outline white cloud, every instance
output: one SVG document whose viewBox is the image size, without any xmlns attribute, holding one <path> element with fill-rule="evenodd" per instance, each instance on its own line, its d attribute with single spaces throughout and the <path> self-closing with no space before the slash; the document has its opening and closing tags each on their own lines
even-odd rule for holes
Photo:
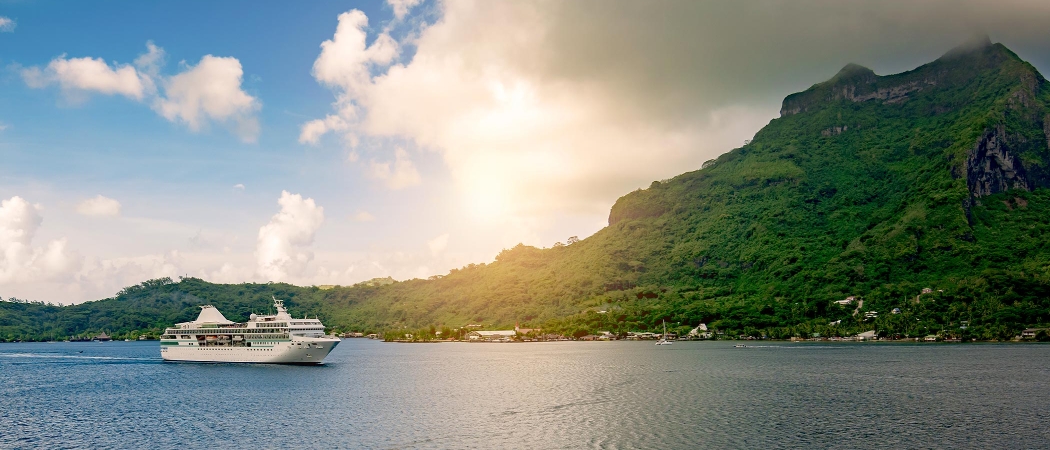
<svg viewBox="0 0 1050 450">
<path fill-rule="evenodd" d="M 342 131 L 348 129 L 348 124 L 340 117 L 336 115 L 329 115 L 324 119 L 318 119 L 307 122 L 302 125 L 300 135 L 298 141 L 302 143 L 316 144 L 323 135 L 330 131 Z"/>
<path fill-rule="evenodd" d="M 135 59 L 134 64 L 140 72 L 147 74 L 148 76 L 156 78 L 160 76 L 160 70 L 164 65 L 166 57 L 166 52 L 161 48 L 157 46 L 151 41 L 146 41 L 147 53 L 141 55 Z"/>
<path fill-rule="evenodd" d="M 413 163 L 405 150 L 398 148 L 395 152 L 395 160 L 392 162 L 378 162 L 374 160 L 371 161 L 368 173 L 370 177 L 384 182 L 387 187 L 394 190 L 401 189 L 421 184 L 421 178 Z"/>
<path fill-rule="evenodd" d="M 68 97 L 90 92 L 112 95 L 120 95 L 137 100 L 142 100 L 147 93 L 147 86 L 152 86 L 152 82 L 144 79 L 135 68 L 129 65 L 116 65 L 112 67 L 100 58 L 67 58 L 63 55 L 54 59 L 43 69 L 35 67 L 26 68 L 21 71 L 22 78 L 30 88 L 44 88 L 52 84 L 58 84 Z"/>
<path fill-rule="evenodd" d="M 360 222 L 369 222 L 375 220 L 375 218 L 373 215 L 366 211 L 361 210 L 354 214 L 351 218 L 353 221 Z"/>
<path fill-rule="evenodd" d="M 2 122 L 0 122 L 0 132 L 4 131 L 10 126 Z"/>
<path fill-rule="evenodd" d="M 332 40 L 324 41 L 321 45 L 322 51 L 313 66 L 313 74 L 317 80 L 329 86 L 338 87 L 348 92 L 356 93 L 370 85 L 369 68 L 373 66 L 386 66 L 398 55 L 399 49 L 397 43 L 385 32 L 380 34 L 370 46 L 366 45 L 368 19 L 364 13 L 358 10 L 353 10 L 339 15 L 337 28 Z"/>
<path fill-rule="evenodd" d="M 146 43 L 147 51 L 135 59 L 134 64 L 109 64 L 99 57 L 68 58 L 64 55 L 55 58 L 45 67 L 28 67 L 20 70 L 20 75 L 28 87 L 39 89 L 57 84 L 69 100 L 80 101 L 89 93 L 121 95 L 137 101 L 149 102 L 156 112 L 170 121 L 184 123 L 193 131 L 199 131 L 212 122 L 222 123 L 244 142 L 255 142 L 261 130 L 255 113 L 262 107 L 259 100 L 242 90 L 243 69 L 238 58 L 205 55 L 195 67 L 181 63 L 183 71 L 170 77 L 160 74 L 166 58 L 166 52 L 151 41 Z"/>
<path fill-rule="evenodd" d="M 17 24 L 14 20 L 4 16 L 0 16 L 0 32 L 13 32 L 15 29 Z"/>
<path fill-rule="evenodd" d="M 273 216 L 268 224 L 260 228 L 256 250 L 257 270 L 264 279 L 272 281 L 281 281 L 301 275 L 309 262 L 313 257 L 313 253 L 310 249 L 315 233 L 324 221 L 323 208 L 315 204 L 314 200 L 309 198 L 305 199 L 300 195 L 283 191 L 277 203 L 281 206 L 280 212 Z"/>
<path fill-rule="evenodd" d="M 42 208 L 38 205 L 33 205 L 20 197 L 16 196 L 0 202 L 0 285 L 44 281 L 71 276 L 80 260 L 66 249 L 67 241 L 63 238 L 50 241 L 45 247 L 34 247 L 32 241 L 43 220 L 39 213 Z"/>
<path fill-rule="evenodd" d="M 370 46 L 366 45 L 368 19 L 360 10 L 353 10 L 339 15 L 337 28 L 333 38 L 322 43 L 320 56 L 314 62 L 312 73 L 318 81 L 330 87 L 349 93 L 359 93 L 370 85 L 370 70 L 374 67 L 382 67 L 388 65 L 399 53 L 399 46 L 388 33 L 381 33 Z M 321 136 L 329 132 L 343 132 L 343 138 L 349 146 L 356 147 L 358 140 L 356 133 L 348 131 L 350 121 L 356 120 L 356 107 L 349 97 L 338 101 L 336 106 L 340 113 L 302 124 L 299 142 L 316 144 Z"/>
<path fill-rule="evenodd" d="M 304 124 L 303 142 L 313 142 L 326 131 L 337 131 L 386 143 L 390 138 L 409 140 L 418 147 L 439 152 L 467 209 L 482 217 L 551 215 L 562 212 L 604 214 L 617 196 L 655 180 L 675 175 L 740 144 L 769 119 L 774 110 L 725 107 L 675 114 L 651 113 L 662 110 L 635 98 L 635 94 L 618 83 L 615 69 L 601 76 L 580 75 L 562 59 L 575 50 L 571 42 L 552 40 L 551 11 L 530 3 L 507 2 L 441 3 L 443 18 L 414 35 L 415 55 L 406 63 L 395 63 L 397 43 L 388 43 L 382 32 L 371 46 L 366 46 L 367 18 L 359 10 L 342 14 L 333 39 L 325 42 L 313 68 L 316 80 L 336 92 L 335 113 L 345 124 L 345 131 L 328 127 L 331 116 Z M 419 173 L 402 149 L 392 163 L 370 160 L 367 173 L 393 189 L 419 184 Z"/>
<path fill-rule="evenodd" d="M 100 217 L 107 216 L 117 216 L 120 214 L 121 204 L 116 200 L 98 194 L 96 197 L 84 200 L 78 204 L 76 208 L 77 212 L 83 215 Z"/>
<path fill-rule="evenodd" d="M 236 58 L 205 55 L 196 66 L 190 66 L 183 72 L 167 79 L 163 82 L 165 97 L 156 99 L 153 106 L 163 117 L 173 121 L 185 122 L 191 130 L 198 131 L 210 120 L 227 123 L 231 126 L 233 132 L 245 142 L 254 142 L 259 134 L 259 124 L 254 114 L 260 107 L 258 100 L 244 92 L 241 88 L 243 72 L 240 62 Z"/>
<path fill-rule="evenodd" d="M 387 0 L 388 5 L 392 7 L 394 12 L 395 18 L 399 20 L 403 19 L 413 7 L 421 3 L 423 0 Z"/>
<path fill-rule="evenodd" d="M 233 185 L 233 189 L 239 191 L 244 191 L 245 189 L 245 185 L 241 183 L 240 183 Z"/>
<path fill-rule="evenodd" d="M 439 236 L 427 242 L 427 244 L 433 256 L 435 256 L 439 254 L 444 251 L 447 247 L 449 238 L 449 234 L 447 233 Z"/>
</svg>

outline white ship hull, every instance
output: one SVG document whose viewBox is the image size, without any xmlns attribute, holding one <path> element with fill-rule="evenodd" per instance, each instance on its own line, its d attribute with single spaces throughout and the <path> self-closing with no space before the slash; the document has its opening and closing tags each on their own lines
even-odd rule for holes
<svg viewBox="0 0 1050 450">
<path fill-rule="evenodd" d="M 340 340 L 334 337 L 326 338 L 300 338 L 292 341 L 278 342 L 271 345 L 246 347 L 222 346 L 199 346 L 192 342 L 180 342 L 176 345 L 161 345 L 161 355 L 164 361 L 244 363 L 295 364 L 321 364 L 327 355 L 333 350 Z"/>
</svg>

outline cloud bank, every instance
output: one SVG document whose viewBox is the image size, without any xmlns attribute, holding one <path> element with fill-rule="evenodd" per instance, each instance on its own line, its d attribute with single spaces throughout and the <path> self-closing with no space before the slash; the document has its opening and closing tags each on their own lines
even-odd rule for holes
<svg viewBox="0 0 1050 450">
<path fill-rule="evenodd" d="M 740 145 L 776 114 L 782 97 L 828 78 L 849 61 L 900 71 L 928 61 L 977 32 L 988 31 L 1023 46 L 1040 42 L 1050 15 L 1050 3 L 1021 0 L 994 3 L 966 0 L 858 2 L 761 0 L 752 2 L 674 2 L 644 3 L 623 1 L 534 2 L 444 2 L 437 6 L 440 18 L 396 43 L 384 28 L 368 39 L 368 17 L 356 10 L 341 14 L 333 38 L 323 43 L 314 65 L 314 79 L 334 92 L 333 113 L 302 124 L 300 142 L 313 143 L 332 132 L 352 143 L 403 139 L 409 152 L 434 151 L 440 154 L 465 204 L 481 214 L 539 216 L 559 212 L 604 213 L 618 195 L 700 166 L 704 161 Z M 367 170 L 375 176 L 378 166 L 363 157 Z"/>
<path fill-rule="evenodd" d="M 113 257 L 84 257 L 70 250 L 69 240 L 64 237 L 41 243 L 36 242 L 36 237 L 43 224 L 42 207 L 16 195 L 0 202 L 0 295 L 72 303 L 101 298 L 112 295 L 124 287 L 138 284 L 149 279 L 194 274 L 216 282 L 281 281 L 303 284 L 328 284 L 347 280 L 348 270 L 332 270 L 324 266 L 309 264 L 315 259 L 312 246 L 316 232 L 324 222 L 324 210 L 312 199 L 284 191 L 278 199 L 279 211 L 258 229 L 254 261 L 235 255 L 216 256 L 200 230 L 188 240 L 192 255 L 188 258 L 177 250 Z M 88 216 L 115 216 L 120 214 L 120 203 L 115 200 L 99 195 L 76 204 L 76 213 Z M 200 262 L 209 258 L 228 258 L 232 256 L 234 261 L 216 262 L 216 266 L 201 267 Z M 337 266 L 348 267 L 352 264 L 327 259 L 328 267 Z"/>
<path fill-rule="evenodd" d="M 312 120 L 302 125 L 300 142 L 315 143 L 327 132 L 338 133 L 352 143 L 364 138 L 403 138 L 418 148 L 440 152 L 465 203 L 474 212 L 483 216 L 528 215 L 581 210 L 590 213 L 606 210 L 616 195 L 696 164 L 739 142 L 740 126 L 725 126 L 729 120 L 752 130 L 764 118 L 740 108 L 712 108 L 687 123 L 656 120 L 637 105 L 628 105 L 619 87 L 604 85 L 602 78 L 576 78 L 552 72 L 552 49 L 565 48 L 564 42 L 551 42 L 550 17 L 535 4 L 486 2 L 476 3 L 443 3 L 443 19 L 423 29 L 411 43 L 417 50 L 408 63 L 394 63 L 400 47 L 382 32 L 367 46 L 367 18 L 359 10 L 342 14 L 333 38 L 323 43 L 313 69 L 316 80 L 336 92 L 335 111 L 323 119 Z M 421 183 L 410 153 L 399 148 L 392 163 L 368 159 L 366 173 L 392 190 Z"/>
</svg>

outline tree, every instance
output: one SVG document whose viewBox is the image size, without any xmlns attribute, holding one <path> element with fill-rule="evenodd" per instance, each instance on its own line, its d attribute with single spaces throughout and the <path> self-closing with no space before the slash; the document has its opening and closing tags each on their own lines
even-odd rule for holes
<svg viewBox="0 0 1050 450">
<path fill-rule="evenodd" d="M 576 236 L 571 236 L 566 240 L 567 245 L 571 245 L 576 243 L 579 242 L 580 239 Z"/>
</svg>

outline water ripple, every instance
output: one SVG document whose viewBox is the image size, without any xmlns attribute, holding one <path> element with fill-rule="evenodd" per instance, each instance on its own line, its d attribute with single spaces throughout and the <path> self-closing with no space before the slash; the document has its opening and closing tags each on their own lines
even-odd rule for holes
<svg viewBox="0 0 1050 450">
<path fill-rule="evenodd" d="M 1050 442 L 1042 419 L 1050 397 L 1050 345 L 761 344 L 738 348 L 723 342 L 681 342 L 668 349 L 643 342 L 583 343 L 401 345 L 348 339 L 320 367 L 161 363 L 157 343 L 0 344 L 0 448 L 195 448 L 248 445 L 265 448 L 586 448 L 609 449 L 711 447 L 715 448 L 920 447 L 1046 448 Z"/>
</svg>

